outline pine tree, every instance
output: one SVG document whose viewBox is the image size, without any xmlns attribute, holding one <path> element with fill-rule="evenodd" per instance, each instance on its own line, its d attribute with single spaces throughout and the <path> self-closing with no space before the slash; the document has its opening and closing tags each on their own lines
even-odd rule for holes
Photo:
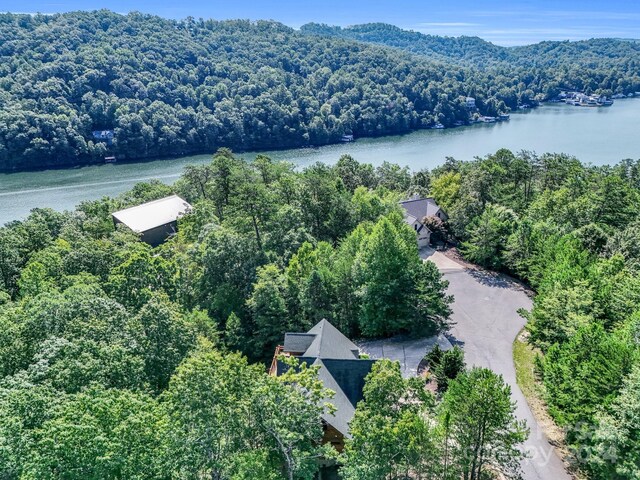
<svg viewBox="0 0 640 480">
<path fill-rule="evenodd" d="M 360 272 L 360 282 L 362 286 L 359 324 L 362 334 L 366 336 L 387 336 L 410 329 L 410 322 L 413 316 L 414 268 L 420 267 L 416 245 L 408 246 L 405 239 L 391 220 L 385 217 L 378 222 L 361 250 L 358 265 Z"/>
<path fill-rule="evenodd" d="M 320 320 L 325 319 L 333 321 L 333 305 L 335 301 L 334 287 L 332 284 L 333 279 L 331 278 L 330 273 L 327 269 L 316 270 L 315 268 L 308 278 L 301 293 L 301 303 L 306 322 L 301 329 L 308 329 Z"/>
<path fill-rule="evenodd" d="M 225 329 L 224 340 L 226 345 L 230 350 L 239 351 L 244 351 L 247 346 L 247 334 L 243 326 L 240 318 L 233 311 L 229 316 L 226 322 Z"/>
<path fill-rule="evenodd" d="M 256 355 L 266 359 L 281 340 L 283 333 L 287 331 L 289 326 L 289 318 L 285 298 L 285 282 L 281 271 L 274 265 L 267 265 L 259 269 L 257 281 L 254 285 L 252 294 L 247 303 L 252 314 L 255 330 L 253 338 L 255 345 Z"/>
<path fill-rule="evenodd" d="M 439 391 L 446 391 L 450 381 L 454 379 L 465 369 L 464 354 L 463 350 L 456 345 L 453 349 L 443 352 L 439 361 L 434 370 L 434 375 L 436 379 L 437 385 Z"/>
<path fill-rule="evenodd" d="M 510 474 L 517 473 L 524 452 L 517 448 L 529 436 L 525 421 L 518 421 L 515 415 L 516 404 L 511 399 L 511 390 L 502 377 L 485 368 L 475 367 L 469 371 L 464 372 L 451 381 L 440 406 L 440 422 L 447 425 L 448 448 L 452 464 L 448 470 L 456 475 L 450 478 L 462 478 L 466 480 L 477 480 L 482 478 L 488 464 Z"/>
</svg>

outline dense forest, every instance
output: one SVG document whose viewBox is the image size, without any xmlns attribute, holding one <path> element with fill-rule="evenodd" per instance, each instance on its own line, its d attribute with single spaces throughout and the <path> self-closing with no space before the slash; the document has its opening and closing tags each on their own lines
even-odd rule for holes
<svg viewBox="0 0 640 480">
<path fill-rule="evenodd" d="M 640 43 L 618 39 L 600 38 L 583 41 L 547 41 L 531 45 L 515 47 L 501 47 L 476 37 L 440 37 L 401 29 L 392 25 L 378 23 L 358 25 L 345 28 L 310 23 L 302 26 L 301 31 L 308 34 L 356 40 L 362 42 L 393 47 L 425 57 L 477 70 L 474 75 L 477 89 L 482 97 L 495 97 L 504 101 L 510 108 L 515 106 L 502 89 L 512 87 L 509 80 L 515 78 L 534 93 L 535 99 L 546 100 L 553 98 L 563 89 L 608 95 L 619 93 L 628 94 L 637 92 L 640 85 Z"/>
<path fill-rule="evenodd" d="M 640 161 L 625 160 L 614 166 L 594 167 L 582 165 L 577 159 L 562 155 L 535 155 L 526 151 L 516 155 L 505 149 L 493 155 L 470 162 L 450 160 L 430 173 L 430 192 L 450 214 L 449 233 L 461 241 L 461 250 L 467 259 L 491 269 L 510 273 L 525 281 L 536 290 L 532 311 L 521 313 L 526 316 L 529 342 L 540 351 L 537 368 L 549 412 L 558 424 L 566 430 L 566 439 L 574 454 L 574 462 L 591 479 L 631 479 L 640 476 L 640 439 L 637 420 L 640 413 L 640 248 Z"/>
<path fill-rule="evenodd" d="M 209 164 L 187 167 L 177 184 L 143 183 L 119 197 L 85 202 L 69 213 L 36 208 L 27 219 L 0 227 L 0 479 L 120 480 L 124 479 L 313 480 L 321 458 L 336 460 L 346 480 L 394 479 L 409 471 L 423 479 L 460 478 L 478 480 L 495 467 L 516 476 L 523 453 L 517 447 L 528 435 L 525 427 L 515 416 L 509 388 L 499 376 L 486 369 L 465 368 L 461 350 L 433 353 L 430 358 L 438 374 L 438 395 L 425 390 L 425 378 L 402 379 L 399 364 L 382 360 L 374 365 L 352 423 L 352 437 L 341 454 L 322 443 L 321 415 L 332 395 L 318 380 L 315 367 L 292 369 L 282 377 L 268 376 L 265 366 L 286 331 L 304 331 L 324 317 L 348 335 L 382 337 L 398 333 L 425 335 L 447 330 L 452 298 L 444 293 L 447 285 L 433 263 L 420 261 L 414 230 L 404 223 L 397 200 L 410 192 L 427 192 L 430 172 L 416 172 L 386 163 L 376 169 L 344 155 L 333 168 L 319 163 L 302 171 L 262 156 L 247 164 L 223 148 Z M 183 195 L 195 208 L 180 220 L 178 234 L 159 247 L 151 248 L 123 226 L 114 227 L 110 212 L 172 193 Z"/>
<path fill-rule="evenodd" d="M 435 170 L 414 172 L 387 162 L 376 168 L 343 155 L 333 167 L 318 163 L 303 170 L 260 156 L 247 164 L 224 147 L 258 150 L 339 142 L 341 135 L 372 136 L 469 121 L 465 97 L 474 96 L 480 113 L 490 115 L 553 97 L 563 88 L 603 94 L 640 92 L 640 43 L 609 39 L 544 43 L 507 49 L 473 37 L 441 38 L 377 23 L 346 28 L 309 24 L 297 31 L 275 22 L 172 20 L 136 13 L 125 15 L 104 11 L 48 15 L 0 14 L 0 171 L 98 162 L 111 155 L 128 159 L 217 151 L 210 164 L 189 166 L 175 184 L 143 183 L 119 197 L 84 202 L 70 213 L 36 208 L 27 219 L 0 226 L 0 479 L 312 479 L 319 468 L 318 458 L 334 459 L 346 480 L 374 480 L 407 477 L 478 480 L 496 468 L 515 478 L 527 430 L 516 419 L 508 385 L 489 370 L 465 367 L 461 350 L 431 355 L 439 391 L 426 392 L 423 379 L 403 379 L 396 363 L 379 361 L 369 376 L 343 453 L 321 445 L 321 415 L 330 396 L 312 368 L 292 368 L 285 377 L 270 377 L 264 368 L 285 331 L 304 331 L 325 317 L 349 337 L 423 336 L 448 331 L 453 300 L 437 267 L 420 259 L 413 231 L 405 225 L 397 201 L 412 194 L 431 195 L 449 213 L 447 223 L 433 223 L 434 237 L 455 244 L 468 261 L 520 278 L 536 291 L 525 336 L 538 353 L 536 372 L 550 415 L 564 430 L 577 468 L 593 480 L 639 478 L 640 470 L 640 161 L 625 160 L 614 166 L 590 167 L 567 155 L 502 151 L 467 163 L 450 158 Z M 195 208 L 180 221 L 178 234 L 154 249 L 111 221 L 111 212 L 173 193 L 184 196 Z M 92 137 L 95 130 L 114 131 L 109 141 Z"/>
<path fill-rule="evenodd" d="M 136 13 L 125 16 L 104 11 L 47 16 L 0 15 L 0 98 L 4 106 L 0 115 L 0 170 L 101 160 L 109 153 L 125 159 L 214 151 L 218 146 L 249 150 L 325 144 L 338 141 L 343 134 L 368 135 L 403 132 L 430 125 L 440 118 L 448 124 L 468 117 L 461 96 L 465 94 L 463 71 L 401 55 L 397 51 L 341 39 L 309 37 L 275 22 L 168 20 Z M 114 130 L 113 146 L 92 139 L 93 130 Z"/>
<path fill-rule="evenodd" d="M 419 259 L 414 232 L 403 221 L 397 200 L 415 193 L 433 195 L 449 214 L 449 222 L 433 226 L 437 236 L 457 243 L 467 260 L 520 277 L 536 290 L 533 309 L 527 313 L 529 342 L 539 351 L 537 371 L 550 414 L 566 432 L 578 468 L 593 479 L 635 478 L 639 475 L 638 432 L 640 352 L 640 162 L 626 160 L 614 166 L 594 167 L 562 154 L 513 153 L 506 150 L 467 163 L 450 158 L 436 170 L 413 172 L 388 162 L 376 168 L 344 155 L 333 167 L 317 164 L 300 171 L 262 156 L 247 164 L 222 148 L 208 165 L 188 166 L 177 184 L 143 183 L 119 197 L 86 202 L 66 214 L 38 208 L 25 220 L 10 223 L 0 229 L 0 463 L 2 478 L 191 478 L 204 475 L 221 479 L 280 478 L 311 479 L 319 466 L 314 457 L 334 458 L 347 480 L 395 478 L 409 471 L 424 478 L 480 478 L 492 467 L 516 477 L 526 428 L 515 418 L 508 385 L 489 370 L 465 368 L 461 351 L 430 353 L 439 392 L 426 392 L 423 379 L 403 380 L 397 364 L 381 361 L 370 374 L 351 426 L 352 435 L 341 454 L 321 446 L 320 414 L 329 395 L 311 369 L 294 370 L 285 378 L 267 376 L 264 368 L 285 331 L 302 331 L 326 317 L 348 336 L 383 337 L 398 333 L 427 335 L 448 330 L 452 298 L 446 294 L 447 283 L 432 263 Z M 195 206 L 180 222 L 178 235 L 154 249 L 111 221 L 110 211 L 177 192 Z M 483 460 L 468 452 L 493 452 Z"/>
<path fill-rule="evenodd" d="M 297 31 L 275 22 L 187 20 L 176 21 L 135 13 L 124 16 L 107 11 L 45 15 L 0 14 L 0 171 L 99 162 L 106 156 L 130 159 L 212 152 L 221 147 L 246 150 L 318 145 L 339 141 L 343 135 L 368 136 L 401 133 L 442 123 L 445 127 L 470 121 L 464 98 L 474 96 L 480 114 L 492 115 L 556 95 L 563 87 L 603 93 L 639 91 L 638 61 L 640 48 L 637 43 L 609 40 L 569 43 L 548 43 L 508 50 L 477 39 L 428 37 L 382 25 L 338 29 L 311 25 Z M 93 131 L 112 131 L 113 138 L 94 138 Z M 410 50 L 405 53 L 387 45 Z"/>
</svg>

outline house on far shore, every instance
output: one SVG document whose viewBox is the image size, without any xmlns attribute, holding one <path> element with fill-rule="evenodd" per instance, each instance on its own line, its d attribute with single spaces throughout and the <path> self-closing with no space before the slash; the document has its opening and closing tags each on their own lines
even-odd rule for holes
<svg viewBox="0 0 640 480">
<path fill-rule="evenodd" d="M 178 218 L 191 211 L 191 205 L 183 199 L 176 195 L 167 197 L 115 212 L 112 215 L 114 225 L 123 224 L 136 233 L 140 234 L 141 240 L 154 247 L 159 245 L 165 241 L 168 237 L 177 231 L 177 222 Z"/>
<path fill-rule="evenodd" d="M 114 130 L 96 130 L 92 132 L 92 136 L 94 140 L 98 141 L 105 142 L 109 145 L 111 145 L 113 141 L 115 135 Z"/>
<path fill-rule="evenodd" d="M 280 355 L 297 357 L 300 363 L 304 363 L 310 366 L 320 366 L 318 376 L 325 387 L 335 392 L 334 396 L 326 401 L 335 405 L 335 413 L 323 413 L 323 444 L 331 443 L 340 453 L 344 446 L 344 439 L 349 437 L 349 423 L 353 418 L 357 403 L 363 399 L 363 389 L 366 377 L 370 372 L 375 360 L 361 359 L 358 347 L 329 322 L 323 319 L 306 333 L 285 333 L 284 344 L 276 348 L 270 371 L 271 375 L 280 376 L 289 367 L 279 359 Z M 331 478 L 329 472 L 325 472 L 324 478 Z"/>
<path fill-rule="evenodd" d="M 475 109 L 476 107 L 476 103 L 475 98 L 471 97 L 466 97 L 465 102 L 466 107 L 471 110 Z"/>
<path fill-rule="evenodd" d="M 405 222 L 416 232 L 418 245 L 419 248 L 429 246 L 431 233 L 432 233 L 427 226 L 423 224 L 423 218 L 432 216 L 436 217 L 445 222 L 448 218 L 447 214 L 438 206 L 434 199 L 430 197 L 426 198 L 422 198 L 416 195 L 412 198 L 399 202 L 405 213 Z"/>
</svg>

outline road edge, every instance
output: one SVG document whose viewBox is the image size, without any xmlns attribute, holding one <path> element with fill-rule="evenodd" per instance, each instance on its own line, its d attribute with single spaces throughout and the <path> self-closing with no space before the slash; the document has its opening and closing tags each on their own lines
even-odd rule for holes
<svg viewBox="0 0 640 480">
<path fill-rule="evenodd" d="M 527 342 L 527 333 L 525 325 L 513 341 L 512 355 L 513 363 L 515 369 L 517 386 L 521 391 L 536 422 L 548 439 L 566 468 L 567 473 L 573 480 L 587 480 L 586 476 L 577 468 L 577 463 L 570 449 L 566 443 L 563 429 L 557 425 L 548 412 L 546 403 L 543 397 L 543 387 L 535 372 L 535 359 L 539 352 Z"/>
</svg>

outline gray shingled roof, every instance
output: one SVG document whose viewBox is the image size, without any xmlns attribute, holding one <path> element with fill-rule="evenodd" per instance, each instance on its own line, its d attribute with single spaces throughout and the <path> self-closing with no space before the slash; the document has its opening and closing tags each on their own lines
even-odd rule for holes
<svg viewBox="0 0 640 480">
<path fill-rule="evenodd" d="M 307 333 L 316 335 L 314 339 L 307 350 L 304 352 L 304 356 L 320 358 L 339 359 L 359 359 L 359 348 L 330 323 L 324 319 L 319 322 Z"/>
<path fill-rule="evenodd" d="M 322 363 L 339 386 L 341 390 L 352 405 L 356 407 L 357 403 L 363 399 L 363 389 L 365 382 L 365 378 L 370 372 L 375 360 L 364 359 L 348 360 L 323 359 Z"/>
<path fill-rule="evenodd" d="M 349 436 L 349 423 L 353 417 L 357 403 L 362 400 L 365 378 L 371 370 L 374 360 L 360 359 L 358 347 L 326 320 L 322 320 L 306 333 L 286 333 L 285 338 L 284 353 L 300 353 L 302 348 L 308 346 L 302 355 L 298 357 L 300 363 L 320 366 L 318 376 L 325 387 L 335 392 L 334 396 L 326 401 L 332 403 L 336 408 L 333 414 L 325 412 L 323 419 L 347 437 Z M 277 371 L 279 375 L 286 371 L 287 366 L 279 361 Z"/>
<path fill-rule="evenodd" d="M 335 406 L 335 411 L 331 413 L 325 412 L 322 418 L 346 437 L 350 437 L 349 424 L 353 418 L 358 402 L 363 399 L 363 389 L 366 377 L 370 372 L 375 360 L 343 360 L 317 359 L 314 365 L 321 365 L 317 375 L 325 387 L 335 392 L 334 397 L 324 400 Z"/>
<path fill-rule="evenodd" d="M 328 321 L 323 319 L 306 333 L 286 333 L 283 348 L 284 353 L 289 353 L 300 354 L 304 357 L 340 359 L 355 359 L 359 358 L 359 348 L 345 336 Z"/>
<path fill-rule="evenodd" d="M 298 357 L 300 364 L 319 366 L 318 377 L 322 382 L 324 387 L 334 392 L 333 397 L 324 399 L 324 403 L 330 403 L 336 408 L 333 413 L 325 412 L 322 416 L 324 420 L 335 428 L 345 436 L 349 438 L 349 423 L 353 418 L 357 404 L 363 399 L 363 389 L 366 377 L 371 371 L 373 364 L 376 360 L 360 359 L 324 359 L 309 357 Z M 288 368 L 286 364 L 278 361 L 278 375 L 283 374 Z"/>
<path fill-rule="evenodd" d="M 407 217 L 412 217 L 421 222 L 425 216 L 435 216 L 440 209 L 433 198 L 415 198 L 406 200 L 400 202 L 400 205 L 404 208 Z"/>
<path fill-rule="evenodd" d="M 320 366 L 318 373 L 318 377 L 322 382 L 324 387 L 334 392 L 332 397 L 324 399 L 324 403 L 331 403 L 335 408 L 333 413 L 326 411 L 322 414 L 323 420 L 332 426 L 346 437 L 349 437 L 349 424 L 355 413 L 355 406 L 349 400 L 334 378 L 324 365 L 323 360 L 317 358 L 311 365 Z"/>
<path fill-rule="evenodd" d="M 302 354 L 307 351 L 307 350 L 313 341 L 316 337 L 316 334 L 304 333 L 286 333 L 283 347 L 285 352 L 290 353 L 295 353 Z"/>
</svg>

